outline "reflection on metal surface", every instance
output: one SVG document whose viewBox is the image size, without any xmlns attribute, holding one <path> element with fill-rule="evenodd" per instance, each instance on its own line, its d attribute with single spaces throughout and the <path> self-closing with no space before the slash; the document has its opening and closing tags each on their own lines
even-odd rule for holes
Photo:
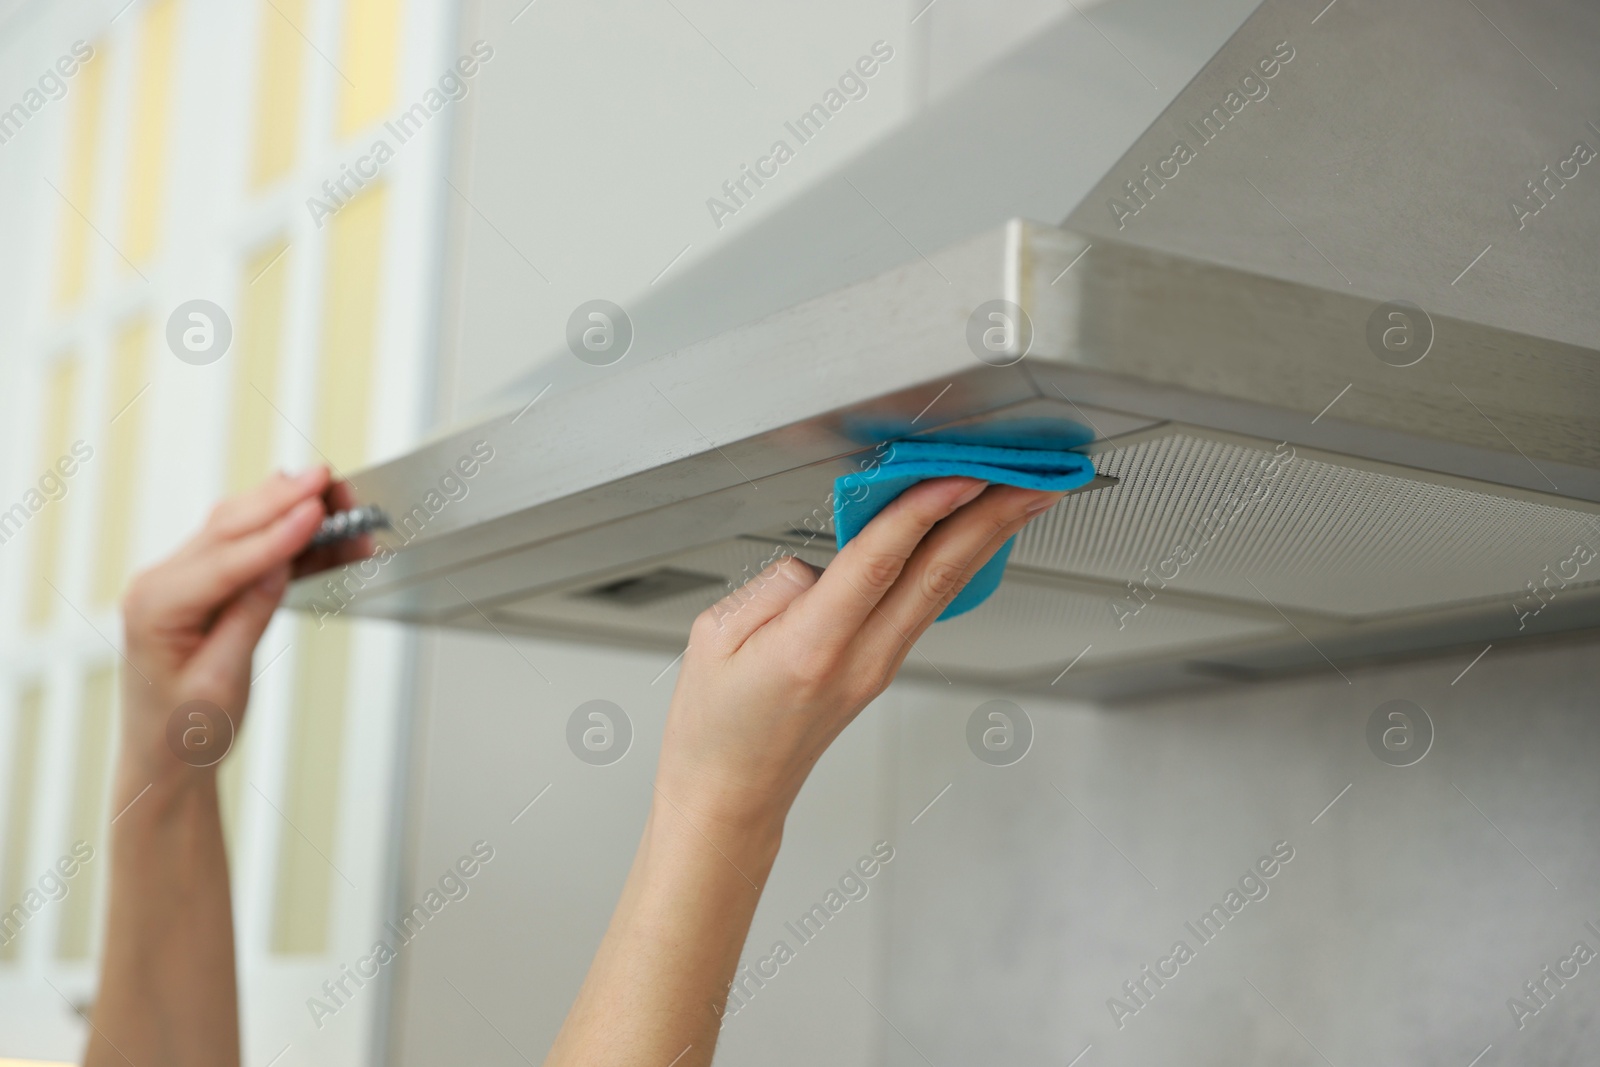
<svg viewBox="0 0 1600 1067">
<path fill-rule="evenodd" d="M 1513 56 L 1484 60 L 1505 42 L 1442 0 L 1422 0 L 1400 12 L 1363 0 L 1318 13 L 1286 0 L 1268 0 L 1059 228 L 1013 219 L 864 279 L 853 262 L 794 260 L 795 234 L 860 223 L 821 193 L 753 222 L 738 244 L 665 280 L 633 322 L 645 351 L 584 386 L 552 389 L 528 418 L 509 412 L 353 477 L 361 501 L 401 508 L 470 441 L 487 440 L 506 458 L 365 585 L 356 611 L 404 619 L 680 647 L 689 620 L 726 587 L 665 582 L 680 571 L 734 582 L 779 541 L 826 529 L 830 483 L 891 436 L 994 433 L 1023 420 L 1080 435 L 1116 486 L 1070 499 L 1024 534 L 1007 582 L 991 606 L 929 632 L 907 668 L 1098 694 L 1302 669 L 1597 625 L 1600 585 L 1576 576 L 1531 624 L 1510 605 L 1540 588 L 1542 566 L 1600 542 L 1600 317 L 1592 250 L 1600 243 L 1600 213 L 1582 210 L 1576 189 L 1508 213 L 1541 161 L 1566 160 L 1583 118 L 1572 103 L 1600 95 L 1600 70 L 1586 55 L 1600 34 L 1600 10 L 1573 3 L 1542 2 L 1496 13 L 1564 85 L 1560 97 Z M 715 301 L 713 282 L 741 264 L 754 320 L 664 353 L 646 344 L 657 303 Z M 1037 108 L 1061 105 L 1041 95 L 997 119 L 1002 137 L 1020 138 Z M 641 592 L 633 609 L 571 593 L 599 588 Z M 868 156 L 889 169 L 916 139 L 894 138 Z M 1470 94 L 1518 121 L 1472 121 Z M 1268 487 L 1251 472 L 1276 454 L 1284 468 Z M 311 609 L 318 586 L 301 582 L 290 599 Z M 772 313 L 779 290 L 813 297 Z M 1470 70 L 1475 93 L 1440 92 Z M 1429 151 L 1393 151 L 1426 135 Z"/>
</svg>

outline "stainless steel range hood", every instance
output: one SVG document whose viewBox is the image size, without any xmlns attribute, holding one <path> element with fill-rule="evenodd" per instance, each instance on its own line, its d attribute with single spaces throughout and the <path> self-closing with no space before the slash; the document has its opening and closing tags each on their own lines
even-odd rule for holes
<svg viewBox="0 0 1600 1067">
<path fill-rule="evenodd" d="M 1000 592 L 978 611 L 930 630 L 906 669 L 998 687 L 1111 695 L 1299 670 L 1344 671 L 1358 662 L 1575 630 L 1600 625 L 1600 159 L 1578 162 L 1600 134 L 1581 107 L 1600 99 L 1600 10 L 1578 3 L 1315 2 L 1263 3 L 1095 187 L 1061 227 L 1012 219 L 979 228 L 937 251 L 906 246 L 900 263 L 880 271 L 871 254 L 827 258 L 861 225 L 880 229 L 905 205 L 874 205 L 850 177 L 916 169 L 981 134 L 990 166 L 1004 171 L 1008 138 L 1020 160 L 1043 111 L 1093 108 L 1051 64 L 1049 35 L 974 87 L 675 282 L 636 315 L 638 350 L 599 380 L 549 389 L 536 379 L 506 412 L 353 477 L 360 497 L 394 516 L 386 561 L 297 582 L 290 599 L 299 608 L 681 650 L 691 618 L 781 546 L 820 564 L 831 556 L 824 511 L 832 478 L 866 457 L 886 426 L 916 433 L 1044 417 L 1088 428 L 1098 469 L 1116 482 L 1073 495 L 1023 534 Z M 980 361 L 968 343 L 969 318 L 992 299 L 1021 307 L 1032 330 L 1026 349 Z M 929 169 L 914 199 L 926 208 L 973 179 Z M 741 323 L 706 337 L 679 308 L 709 306 Z M 477 471 L 458 501 L 440 487 L 466 456 Z"/>
</svg>

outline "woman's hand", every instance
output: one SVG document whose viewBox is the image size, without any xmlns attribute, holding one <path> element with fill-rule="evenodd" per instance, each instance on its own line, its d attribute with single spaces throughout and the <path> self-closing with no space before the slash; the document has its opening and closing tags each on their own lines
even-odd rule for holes
<svg viewBox="0 0 1600 1067">
<path fill-rule="evenodd" d="M 236 1067 L 240 1056 L 230 889 L 214 766 L 225 752 L 168 747 L 168 727 L 179 707 L 200 700 L 226 714 L 237 731 L 248 700 L 253 652 L 291 577 L 368 553 L 370 538 L 305 552 L 326 511 L 350 506 L 349 487 L 330 484 L 327 470 L 318 466 L 295 477 L 280 475 L 215 507 L 203 529 L 171 556 L 133 579 L 123 603 L 127 663 L 122 672 L 123 728 L 113 807 L 110 893 L 106 941 L 85 1067 L 109 1067 L 131 1063 L 191 1067 Z M 209 744 L 221 744 L 213 721 L 202 728 Z"/>
<path fill-rule="evenodd" d="M 545 1064 L 549 1067 L 628 1063 L 704 1067 L 712 1062 L 722 1015 L 757 902 L 776 856 L 788 810 L 822 751 L 892 679 L 916 640 L 1011 535 L 1064 494 L 995 487 L 963 477 L 918 484 L 881 511 L 821 573 L 793 557 L 779 562 L 701 616 L 695 624 L 668 715 L 653 804 L 632 871 L 589 975 Z"/>
<path fill-rule="evenodd" d="M 318 465 L 296 476 L 274 475 L 257 487 L 216 505 L 203 528 L 168 558 L 135 577 L 123 598 L 126 656 L 131 670 L 123 670 L 123 764 L 130 783 L 166 781 L 187 769 L 167 744 L 168 722 L 177 709 L 192 701 L 205 701 L 227 714 L 237 732 L 247 703 L 253 652 L 291 577 L 370 553 L 370 537 L 304 553 L 325 514 L 351 504 L 348 485 L 330 483 L 327 469 Z"/>
<path fill-rule="evenodd" d="M 780 830 L 783 818 L 818 757 L 863 708 L 887 687 L 916 641 L 985 562 L 1031 518 L 1065 495 L 984 484 L 967 478 L 945 478 L 916 485 L 889 505 L 822 572 L 795 558 L 783 559 L 702 615 L 694 625 L 668 718 L 657 785 L 663 798 L 693 823 L 726 824 L 735 831 Z"/>
</svg>

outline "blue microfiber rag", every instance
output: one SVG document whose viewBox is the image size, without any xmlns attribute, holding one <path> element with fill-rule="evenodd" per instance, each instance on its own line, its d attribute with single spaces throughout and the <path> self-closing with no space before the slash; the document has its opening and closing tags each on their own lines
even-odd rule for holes
<svg viewBox="0 0 1600 1067">
<path fill-rule="evenodd" d="M 900 440 L 890 444 L 878 462 L 835 479 L 833 512 L 837 545 L 841 550 L 879 512 L 902 493 L 923 480 L 949 476 L 961 476 L 1037 490 L 1063 491 L 1085 486 L 1096 474 L 1089 456 L 1059 448 L 1032 448 L 926 440 Z M 999 585 L 1015 538 L 1011 539 L 984 565 L 939 617 L 940 621 L 964 614 L 985 601 Z"/>
</svg>

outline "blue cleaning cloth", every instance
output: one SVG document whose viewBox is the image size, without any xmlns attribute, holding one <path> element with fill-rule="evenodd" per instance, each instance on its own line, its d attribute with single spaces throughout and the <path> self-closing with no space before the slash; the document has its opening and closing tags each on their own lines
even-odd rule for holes
<svg viewBox="0 0 1600 1067">
<path fill-rule="evenodd" d="M 1031 448 L 920 439 L 893 442 L 875 464 L 835 479 L 833 507 L 837 546 L 842 549 L 868 522 L 899 495 L 923 480 L 959 475 L 1029 489 L 1063 491 L 1086 485 L 1096 474 L 1089 456 L 1059 448 Z M 1015 538 L 1011 539 L 984 565 L 939 616 L 939 622 L 963 614 L 984 602 L 999 586 Z"/>
</svg>

